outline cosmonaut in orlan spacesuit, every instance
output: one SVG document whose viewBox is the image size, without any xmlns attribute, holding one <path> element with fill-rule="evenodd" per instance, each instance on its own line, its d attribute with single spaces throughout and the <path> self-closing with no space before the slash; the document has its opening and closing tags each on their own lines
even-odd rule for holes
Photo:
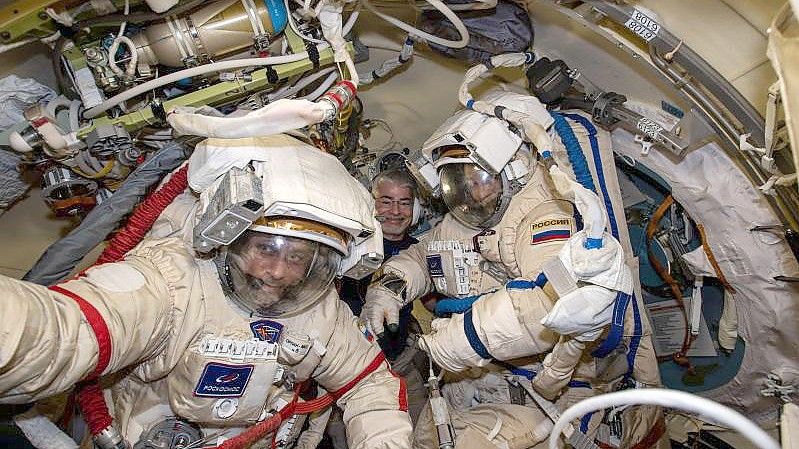
<svg viewBox="0 0 799 449">
<path fill-rule="evenodd" d="M 612 317 L 616 296 L 633 294 L 632 278 L 619 242 L 604 230 L 607 222 L 595 195 L 568 178 L 556 166 L 550 173 L 508 122 L 471 110 L 461 110 L 447 120 L 422 147 L 424 163 L 417 173 L 438 189 L 450 213 L 417 244 L 386 262 L 369 291 L 363 315 L 376 334 L 384 331 L 384 323 L 395 323 L 399 307 L 433 290 L 456 299 L 441 301 L 436 309 L 454 313 L 452 317 L 432 321 L 433 332 L 418 340 L 438 366 L 462 376 L 444 387 L 459 448 L 498 447 L 530 447 L 547 438 L 552 423 L 529 398 L 512 399 L 507 379 L 510 374 L 549 400 L 559 399 L 561 408 L 596 392 L 610 389 L 607 370 L 607 362 L 601 369 L 590 353 Z M 497 90 L 486 94 L 485 101 L 504 109 L 522 113 L 546 129 L 554 120 L 536 97 Z M 622 436 L 628 448 L 647 436 L 660 416 L 656 410 L 629 417 Z M 635 380 L 645 385 L 658 385 L 659 379 L 654 359 L 638 360 L 652 355 L 648 346 L 635 357 Z M 420 420 L 414 433 L 414 448 L 437 448 L 436 433 L 429 418 Z M 593 436 L 602 418 L 597 415 L 580 429 Z M 548 149 L 564 161 L 565 148 L 558 142 Z M 626 365 L 612 376 L 617 379 L 633 368 Z"/>
<path fill-rule="evenodd" d="M 372 198 L 335 158 L 286 135 L 276 136 L 230 140 L 210 139 L 199 144 L 189 162 L 189 184 L 199 197 L 187 191 L 171 211 L 173 220 L 160 220 L 153 232 L 120 262 L 96 266 L 75 279 L 48 288 L 4 277 L 0 278 L 0 403 L 31 402 L 64 391 L 94 372 L 102 373 L 110 384 L 112 415 L 124 439 L 135 448 L 168 447 L 214 447 L 298 400 L 295 386 L 312 378 L 335 399 L 344 412 L 349 448 L 409 448 L 412 425 L 407 415 L 402 382 L 390 372 L 378 345 L 365 334 L 344 302 L 338 300 L 331 280 L 357 263 L 372 240 L 381 241 L 380 225 L 374 220 Z M 195 226 L 207 210 L 219 216 L 226 206 L 212 193 L 223 187 L 237 195 L 248 192 L 262 200 L 240 205 L 254 215 L 252 224 L 238 236 L 224 235 L 224 231 L 241 226 L 240 216 L 228 214 L 220 227 L 201 229 Z M 303 423 L 291 418 L 280 427 L 278 447 L 290 446 Z M 191 249 L 191 242 L 203 244 L 205 256 Z M 271 438 L 264 438 L 253 447 L 270 447 Z M 315 447 L 317 443 L 300 440 L 298 447 Z M 215 243 L 224 242 L 216 251 L 208 251 Z"/>
</svg>

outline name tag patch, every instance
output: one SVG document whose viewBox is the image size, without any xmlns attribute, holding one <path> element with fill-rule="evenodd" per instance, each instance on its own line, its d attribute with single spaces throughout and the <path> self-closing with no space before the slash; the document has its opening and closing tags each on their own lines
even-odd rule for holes
<svg viewBox="0 0 799 449">
<path fill-rule="evenodd" d="M 428 271 L 431 277 L 444 277 L 443 265 L 441 255 L 429 255 L 426 256 Z"/>
<path fill-rule="evenodd" d="M 229 365 L 213 362 L 207 364 L 194 391 L 195 396 L 206 397 L 240 397 L 243 393 L 254 369 L 254 365 Z"/>
<path fill-rule="evenodd" d="M 255 338 L 272 343 L 276 343 L 279 339 L 283 326 L 282 324 L 271 320 L 261 320 L 250 323 L 251 329 Z"/>
<path fill-rule="evenodd" d="M 572 218 L 553 218 L 537 221 L 531 225 L 531 244 L 533 245 L 555 241 L 564 241 L 569 239 L 571 235 Z"/>
</svg>

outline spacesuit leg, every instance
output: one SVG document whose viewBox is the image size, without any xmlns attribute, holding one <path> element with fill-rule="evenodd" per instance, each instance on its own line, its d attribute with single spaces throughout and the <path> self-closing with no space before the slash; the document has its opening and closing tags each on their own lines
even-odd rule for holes
<svg viewBox="0 0 799 449">
<path fill-rule="evenodd" d="M 463 411 L 450 410 L 451 418 L 456 437 L 455 449 L 488 449 L 492 448 L 523 449 L 534 446 L 548 437 L 553 425 L 551 421 L 537 408 L 512 404 L 482 404 Z M 430 408 L 426 406 L 421 415 L 414 432 L 413 449 L 438 449 L 438 442 Z"/>
<path fill-rule="evenodd" d="M 391 364 L 392 370 L 405 380 L 408 405 L 408 412 L 411 417 L 412 422 L 415 424 L 427 402 L 427 392 L 425 386 L 425 382 L 418 368 L 420 364 L 418 359 L 422 358 L 426 362 L 425 354 L 413 344 L 409 344 Z"/>
</svg>

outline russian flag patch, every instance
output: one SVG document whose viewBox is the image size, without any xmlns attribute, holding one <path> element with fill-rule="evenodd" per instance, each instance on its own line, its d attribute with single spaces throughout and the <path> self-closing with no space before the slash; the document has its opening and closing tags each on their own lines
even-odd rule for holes
<svg viewBox="0 0 799 449">
<path fill-rule="evenodd" d="M 554 219 L 546 219 L 536 222 L 531 225 L 531 244 L 533 245 L 556 241 L 561 241 L 568 240 L 571 236 L 572 219 L 568 218 L 556 218 Z"/>
<path fill-rule="evenodd" d="M 569 229 L 555 229 L 553 230 L 545 231 L 533 234 L 531 241 L 532 245 L 553 241 L 558 241 L 567 240 L 570 238 L 571 234 Z"/>
</svg>

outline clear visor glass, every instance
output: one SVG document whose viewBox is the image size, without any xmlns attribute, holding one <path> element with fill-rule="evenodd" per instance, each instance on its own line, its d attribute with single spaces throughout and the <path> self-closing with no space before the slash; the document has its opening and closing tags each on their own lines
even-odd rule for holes
<svg viewBox="0 0 799 449">
<path fill-rule="evenodd" d="M 240 306 L 256 315 L 263 317 L 272 317 L 299 312 L 312 306 L 328 290 L 342 259 L 342 255 L 327 245 L 297 237 L 282 236 L 253 231 L 247 231 L 229 246 L 227 257 L 228 285 L 233 291 L 233 298 Z"/>
<path fill-rule="evenodd" d="M 502 181 L 499 175 L 491 175 L 474 163 L 453 163 L 442 166 L 439 170 L 439 174 L 442 191 L 442 198 L 455 218 L 469 226 L 477 228 L 483 228 L 493 226 L 495 219 L 500 213 L 500 204 L 503 190 Z"/>
</svg>

